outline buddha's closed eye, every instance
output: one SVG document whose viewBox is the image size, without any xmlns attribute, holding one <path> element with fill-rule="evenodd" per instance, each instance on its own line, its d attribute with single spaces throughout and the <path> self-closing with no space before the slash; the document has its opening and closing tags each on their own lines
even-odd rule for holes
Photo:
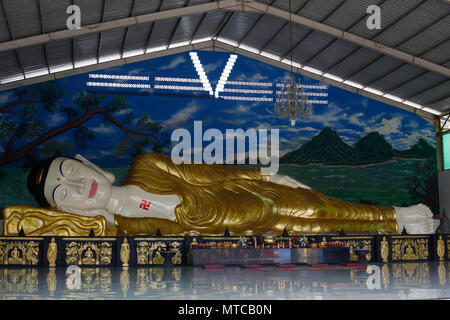
<svg viewBox="0 0 450 320">
<path fill-rule="evenodd" d="M 65 200 L 67 196 L 67 188 L 63 185 L 59 185 L 54 189 L 53 196 L 54 201 L 57 203 Z"/>
<path fill-rule="evenodd" d="M 72 175 L 72 174 L 74 170 L 74 166 L 73 162 L 69 160 L 66 160 L 61 163 L 61 173 L 64 177 L 68 177 L 68 176 Z"/>
</svg>

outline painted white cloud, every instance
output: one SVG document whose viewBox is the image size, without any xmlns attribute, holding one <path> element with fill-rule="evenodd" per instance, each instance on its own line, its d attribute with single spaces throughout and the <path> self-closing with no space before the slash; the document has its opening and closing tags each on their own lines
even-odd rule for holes
<svg viewBox="0 0 450 320">
<path fill-rule="evenodd" d="M 389 119 L 383 118 L 380 123 L 373 128 L 366 128 L 366 132 L 375 131 L 383 135 L 388 136 L 392 134 L 401 134 L 402 132 L 400 131 L 402 124 L 402 118 L 398 117 L 393 117 L 395 118 Z"/>
<path fill-rule="evenodd" d="M 357 126 L 364 127 L 366 126 L 366 121 L 361 118 L 364 117 L 365 114 L 361 112 L 362 113 L 357 113 L 352 115 L 348 120 L 350 124 L 353 124 Z"/>
<path fill-rule="evenodd" d="M 111 125 L 108 127 L 106 127 L 102 124 L 97 127 L 92 128 L 88 128 L 96 133 L 101 134 L 111 134 L 116 132 L 116 128 Z"/>
<path fill-rule="evenodd" d="M 0 106 L 9 102 L 13 100 L 15 96 L 14 97 L 14 92 L 6 92 L 8 93 L 1 94 L 0 97 Z"/>
<path fill-rule="evenodd" d="M 167 120 L 162 123 L 162 127 L 169 128 L 173 129 L 184 123 L 191 118 L 192 115 L 202 109 L 202 107 L 198 105 L 197 105 L 196 101 L 192 101 L 184 108 L 178 111 L 174 114 Z"/>
<path fill-rule="evenodd" d="M 48 122 L 49 127 L 55 126 L 63 123 L 67 119 L 66 116 L 58 112 L 50 114 L 47 124 Z"/>
<path fill-rule="evenodd" d="M 146 72 L 145 68 L 134 68 L 129 71 L 128 70 L 128 75 L 141 75 L 145 73 L 146 73 Z"/>
<path fill-rule="evenodd" d="M 131 109 L 126 109 L 117 111 L 113 113 L 116 116 L 121 116 L 126 115 L 132 113 L 133 110 L 130 108 Z"/>
<path fill-rule="evenodd" d="M 214 63 L 210 63 L 203 66 L 205 73 L 211 72 L 216 70 L 219 67 L 224 64 L 222 61 L 218 61 Z"/>
<path fill-rule="evenodd" d="M 175 58 L 167 65 L 159 67 L 158 70 L 163 70 L 174 69 L 186 61 L 184 57 L 183 56 L 179 56 Z"/>
<path fill-rule="evenodd" d="M 246 81 L 252 81 L 250 82 L 257 81 L 264 81 L 268 80 L 268 76 L 263 75 L 260 73 L 256 73 L 252 75 L 251 76 L 247 74 L 241 73 L 235 78 L 231 80 Z"/>
<path fill-rule="evenodd" d="M 232 109 L 223 109 L 222 112 L 225 113 L 234 115 L 247 114 L 250 112 L 251 107 L 247 105 L 238 105 L 238 106 Z"/>
</svg>

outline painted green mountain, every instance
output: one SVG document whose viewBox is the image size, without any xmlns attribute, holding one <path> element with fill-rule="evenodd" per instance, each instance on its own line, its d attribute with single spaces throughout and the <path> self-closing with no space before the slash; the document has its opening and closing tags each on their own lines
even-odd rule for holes
<svg viewBox="0 0 450 320">
<path fill-rule="evenodd" d="M 359 158 L 355 158 L 357 155 L 352 147 L 346 144 L 335 131 L 328 127 L 325 127 L 318 135 L 298 149 L 290 152 L 283 156 L 280 160 L 281 162 L 290 163 L 307 164 L 312 163 L 335 164 L 352 164 L 358 162 Z"/>
<path fill-rule="evenodd" d="M 435 155 L 436 153 L 436 149 L 428 144 L 422 137 L 418 142 L 409 149 L 407 150 L 402 150 L 398 151 L 397 155 L 401 157 L 410 158 L 429 158 Z"/>
<path fill-rule="evenodd" d="M 364 137 L 352 146 L 345 143 L 340 137 L 337 132 L 327 126 L 315 137 L 301 147 L 284 155 L 279 162 L 286 163 L 306 164 L 317 163 L 332 165 L 357 165 L 379 163 L 391 160 L 395 157 L 423 159 L 432 157 L 437 151 L 422 138 L 408 150 L 395 150 L 385 138 L 377 132 L 373 132 Z"/>
</svg>

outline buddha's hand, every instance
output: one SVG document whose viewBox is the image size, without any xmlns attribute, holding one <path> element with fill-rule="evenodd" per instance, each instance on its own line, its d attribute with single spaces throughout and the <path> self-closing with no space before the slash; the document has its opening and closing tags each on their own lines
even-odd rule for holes
<svg viewBox="0 0 450 320">
<path fill-rule="evenodd" d="M 277 184 L 288 186 L 294 188 L 301 188 L 310 189 L 310 187 L 288 176 L 275 174 L 276 175 L 272 175 L 270 181 Z"/>
</svg>

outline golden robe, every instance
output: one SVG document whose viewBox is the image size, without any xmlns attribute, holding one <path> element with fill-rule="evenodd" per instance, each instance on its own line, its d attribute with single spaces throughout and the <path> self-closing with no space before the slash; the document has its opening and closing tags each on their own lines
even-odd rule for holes
<svg viewBox="0 0 450 320">
<path fill-rule="evenodd" d="M 285 228 L 295 233 L 316 233 L 338 231 L 342 228 L 347 232 L 375 232 L 382 230 L 388 233 L 398 233 L 398 227 L 394 207 L 383 207 L 346 202 L 308 189 L 288 187 L 263 180 L 259 171 L 238 169 L 220 165 L 192 164 L 175 165 L 169 157 L 160 154 L 150 153 L 137 157 L 130 169 L 124 184 L 138 186 L 147 192 L 165 195 L 176 194 L 182 202 L 175 208 L 176 222 L 186 231 L 194 229 L 201 233 L 216 234 L 223 233 L 227 226 L 230 232 L 241 234 L 272 232 L 278 234 Z"/>
<path fill-rule="evenodd" d="M 97 225 L 96 235 L 153 234 L 159 227 L 162 234 L 179 234 L 195 230 L 202 234 L 223 234 L 227 227 L 231 233 L 248 235 L 268 232 L 279 234 L 286 228 L 288 232 L 293 232 L 297 234 L 308 233 L 336 232 L 344 229 L 346 233 L 375 232 L 382 230 L 388 233 L 398 233 L 395 208 L 391 207 L 384 207 L 346 202 L 305 188 L 293 188 L 265 181 L 258 170 L 250 170 L 238 169 L 220 165 L 194 164 L 173 164 L 170 157 L 154 153 L 139 155 L 133 163 L 123 185 L 135 185 L 150 193 L 165 195 L 177 195 L 180 199 L 180 203 L 175 209 L 176 221 L 152 218 L 131 218 L 115 215 L 115 229 L 107 226 L 104 217 L 82 217 L 73 214 L 63 213 L 74 216 L 76 231 L 70 231 L 71 226 L 68 218 L 56 225 L 58 234 L 60 229 L 64 231 L 62 235 L 75 235 L 87 232 L 91 229 L 83 224 Z M 42 220 L 48 210 L 51 219 L 47 221 L 34 221 L 32 226 L 28 226 L 23 211 L 20 207 L 9 207 L 4 210 L 5 221 L 4 235 L 18 233 L 20 226 L 27 226 L 26 234 L 44 235 L 54 228 L 57 211 L 27 207 L 29 218 L 32 212 Z"/>
</svg>

